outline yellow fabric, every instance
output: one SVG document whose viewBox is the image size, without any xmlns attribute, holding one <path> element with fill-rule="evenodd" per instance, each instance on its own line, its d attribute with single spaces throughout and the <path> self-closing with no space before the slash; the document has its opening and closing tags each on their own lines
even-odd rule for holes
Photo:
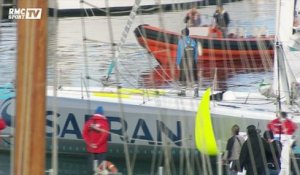
<svg viewBox="0 0 300 175">
<path fill-rule="evenodd" d="M 126 88 L 122 88 L 118 90 L 120 92 L 107 92 L 103 91 L 93 92 L 93 95 L 99 97 L 117 98 L 119 97 L 122 98 L 130 98 L 131 95 L 140 95 L 153 96 L 166 94 L 166 91 L 164 90 L 144 89 L 134 89 Z M 117 94 L 120 93 L 120 95 Z"/>
<path fill-rule="evenodd" d="M 125 88 L 121 88 L 120 91 L 120 93 L 129 94 L 135 94 L 150 95 L 162 95 L 166 93 L 166 91 L 161 89 L 156 90 L 152 89 L 135 89 Z"/>
<path fill-rule="evenodd" d="M 93 96 L 100 97 L 115 98 L 120 98 L 118 97 L 123 98 L 129 98 L 130 96 L 131 95 L 124 94 L 120 94 L 112 92 L 93 92 Z"/>
<path fill-rule="evenodd" d="M 210 111 L 210 95 L 211 91 L 209 87 L 205 92 L 199 104 L 197 113 L 195 121 L 195 141 L 196 147 L 201 153 L 209 155 L 217 155 L 218 153 L 218 149 L 214 134 L 214 132 L 211 120 Z"/>
</svg>

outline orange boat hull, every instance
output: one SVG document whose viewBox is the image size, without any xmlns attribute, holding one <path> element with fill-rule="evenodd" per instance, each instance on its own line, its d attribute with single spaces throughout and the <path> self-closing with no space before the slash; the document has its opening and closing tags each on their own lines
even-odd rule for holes
<svg viewBox="0 0 300 175">
<path fill-rule="evenodd" d="M 274 53 L 273 49 L 274 37 L 272 36 L 268 37 L 256 38 L 214 38 L 195 36 L 190 36 L 200 42 L 202 46 L 202 55 L 197 58 L 200 60 L 209 60 L 213 61 L 228 60 L 256 59 L 272 59 Z M 147 51 L 153 55 L 157 60 L 160 64 L 164 65 L 169 64 L 174 64 L 176 60 L 177 45 L 179 34 L 172 32 L 167 31 L 154 27 L 146 25 L 141 25 L 135 30 L 135 34 L 140 45 L 147 49 Z"/>
</svg>

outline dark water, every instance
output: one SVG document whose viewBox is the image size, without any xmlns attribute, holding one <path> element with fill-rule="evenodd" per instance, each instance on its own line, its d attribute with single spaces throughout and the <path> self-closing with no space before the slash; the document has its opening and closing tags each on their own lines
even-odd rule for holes
<svg viewBox="0 0 300 175">
<path fill-rule="evenodd" d="M 110 39 L 109 34 L 107 17 L 69 18 L 50 19 L 49 28 L 48 73 L 48 84 L 51 86 L 56 79 L 60 85 L 67 86 L 80 86 L 82 82 L 81 77 L 89 76 L 97 80 L 106 75 L 112 56 L 111 43 L 118 43 L 128 18 L 125 16 L 119 17 L 115 16 L 111 18 L 113 39 Z M 120 82 L 123 86 L 132 87 L 139 87 L 143 86 L 150 87 L 159 87 L 163 88 L 172 86 L 172 79 L 170 79 L 170 70 L 159 65 L 143 48 L 139 47 L 133 34 L 132 30 L 137 26 L 145 23 L 157 26 L 162 26 L 169 30 L 178 32 L 185 26 L 182 19 L 186 11 L 171 12 L 137 16 L 119 57 L 119 72 L 114 74 L 119 76 Z M 268 60 L 261 62 L 252 61 L 246 62 L 205 62 L 200 64 L 201 76 L 201 80 L 204 85 L 210 85 L 215 76 L 215 68 L 218 67 L 217 76 L 218 84 L 220 88 L 226 88 L 239 91 L 257 91 L 257 86 L 262 80 L 272 78 L 272 61 Z M 263 0 L 247 0 L 240 2 L 226 4 L 225 8 L 229 13 L 232 20 L 232 26 L 241 26 L 250 34 L 255 27 L 267 27 L 269 34 L 274 34 L 275 18 L 275 1 Z M 16 24 L 13 22 L 3 22 L 0 27 L 0 84 L 3 84 L 15 78 L 16 64 Z M 87 162 L 86 155 L 76 156 L 60 155 L 59 160 L 59 175 L 65 175 L 86 174 Z M 148 161 L 135 161 L 135 174 L 150 174 L 151 165 Z M 0 152 L 0 175 L 7 175 L 9 172 L 9 154 Z M 114 163 L 117 164 L 121 171 L 126 175 L 125 160 L 113 159 Z M 215 11 L 215 6 L 208 6 L 200 9 L 200 13 L 211 15 Z M 89 81 L 90 86 L 98 86 L 102 84 L 98 81 Z M 47 158 L 47 167 L 50 167 L 50 155 Z M 88 40 L 83 43 L 83 36 Z M 205 20 L 209 21 L 210 17 Z M 112 79 L 116 79 L 113 75 Z"/>
</svg>

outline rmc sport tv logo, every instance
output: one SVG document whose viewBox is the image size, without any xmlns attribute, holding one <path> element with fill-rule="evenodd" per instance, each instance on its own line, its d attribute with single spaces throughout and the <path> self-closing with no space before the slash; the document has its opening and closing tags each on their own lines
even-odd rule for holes
<svg viewBox="0 0 300 175">
<path fill-rule="evenodd" d="M 8 19 L 41 19 L 42 9 L 40 8 L 10 8 L 9 10 Z"/>
</svg>

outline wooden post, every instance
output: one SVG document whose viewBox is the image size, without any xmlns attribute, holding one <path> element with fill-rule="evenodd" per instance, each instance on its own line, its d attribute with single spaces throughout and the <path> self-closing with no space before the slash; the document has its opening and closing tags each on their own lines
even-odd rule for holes
<svg viewBox="0 0 300 175">
<path fill-rule="evenodd" d="M 17 8 L 41 8 L 42 10 L 41 19 L 19 19 L 17 25 L 17 43 L 18 47 L 17 60 L 17 71 L 16 94 L 16 109 L 15 132 L 13 174 L 16 175 L 43 175 L 45 170 L 45 114 L 46 78 L 47 44 L 47 30 L 48 0 L 18 0 Z"/>
</svg>

